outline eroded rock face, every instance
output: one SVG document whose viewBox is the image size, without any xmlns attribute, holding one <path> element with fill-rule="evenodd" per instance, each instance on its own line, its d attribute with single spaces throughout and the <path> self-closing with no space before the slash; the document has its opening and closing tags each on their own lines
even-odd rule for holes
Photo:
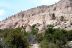
<svg viewBox="0 0 72 48">
<path fill-rule="evenodd" d="M 29 25 L 31 26 L 35 24 L 41 24 L 38 26 L 39 30 L 42 30 L 43 28 L 44 27 L 51 24 L 52 25 L 56 26 L 54 27 L 56 28 L 61 27 L 59 28 L 64 28 L 70 30 L 68 29 L 72 29 L 72 0 L 62 0 L 57 3 L 49 6 L 42 5 L 44 6 L 39 6 L 35 8 L 30 9 L 26 11 L 21 11 L 20 13 L 13 15 L 5 20 L 1 21 L 0 24 L 0 29 L 9 28 L 15 28 Z"/>
</svg>

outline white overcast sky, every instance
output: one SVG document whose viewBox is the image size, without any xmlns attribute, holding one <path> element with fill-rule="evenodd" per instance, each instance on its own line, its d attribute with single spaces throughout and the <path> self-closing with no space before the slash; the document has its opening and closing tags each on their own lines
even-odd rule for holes
<svg viewBox="0 0 72 48">
<path fill-rule="evenodd" d="M 22 11 L 20 10 L 25 10 L 35 7 L 43 5 L 51 5 L 59 1 L 60 0 L 0 0 L 0 20 L 4 20 L 5 18 L 10 16 L 16 13 Z"/>
</svg>

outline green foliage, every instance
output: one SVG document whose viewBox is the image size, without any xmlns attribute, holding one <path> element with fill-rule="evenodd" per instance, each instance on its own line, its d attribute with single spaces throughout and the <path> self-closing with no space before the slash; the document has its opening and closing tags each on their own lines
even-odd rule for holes
<svg viewBox="0 0 72 48">
<path fill-rule="evenodd" d="M 48 48 L 48 41 L 44 39 L 40 42 L 40 47 L 43 48 Z"/>
<path fill-rule="evenodd" d="M 38 44 L 39 43 L 43 40 L 44 36 L 44 34 L 42 33 L 40 33 L 36 35 L 37 39 Z"/>
<path fill-rule="evenodd" d="M 36 35 L 38 32 L 38 28 L 35 28 L 36 24 L 32 26 L 32 29 L 31 34 Z"/>
<path fill-rule="evenodd" d="M 39 43 L 41 48 L 65 48 L 65 46 L 68 41 L 72 41 L 72 30 L 68 31 L 67 31 L 63 29 L 58 28 L 56 29 L 52 28 L 55 26 L 49 25 L 48 25 L 46 30 L 44 30 L 46 31 L 42 33 L 38 33 L 38 29 L 34 27 L 37 25 L 33 25 L 32 27 L 32 31 L 30 32 L 22 31 L 22 28 L 18 28 L 12 29 L 13 28 L 7 29 L 5 29 L 1 30 L 0 28 L 0 38 L 3 38 L 3 40 L 2 42 L 1 40 L 2 44 L 0 44 L 0 48 L 3 48 L 4 45 L 6 48 L 12 48 L 10 47 L 15 48 L 29 48 L 29 36 L 32 41 L 32 38 L 34 42 L 37 43 Z M 36 41 L 37 41 L 38 42 L 36 42 Z"/>
<path fill-rule="evenodd" d="M 49 42 L 45 39 L 41 41 L 40 45 L 41 43 L 40 47 L 41 45 L 41 48 L 59 48 L 57 45 L 51 42 Z"/>
<path fill-rule="evenodd" d="M 67 41 L 69 41 L 70 40 L 71 41 L 72 40 L 72 31 L 67 31 L 63 29 L 58 28 L 58 29 L 54 29 L 52 26 L 48 26 L 48 29 L 45 31 L 44 36 L 43 38 L 41 38 L 42 40 L 40 40 L 41 46 L 42 46 L 41 48 L 43 47 L 44 48 L 46 46 L 46 48 L 52 48 L 53 45 L 53 48 L 64 48 L 66 43 L 67 43 Z M 41 37 L 41 36 L 40 36 Z M 51 46 L 50 46 L 51 45 Z M 44 47 L 43 47 L 44 46 Z M 50 46 L 50 47 L 49 46 Z"/>
<path fill-rule="evenodd" d="M 28 42 L 26 34 L 23 33 L 25 32 L 21 32 L 21 28 L 18 28 L 14 29 L 6 30 L 9 31 L 4 34 L 5 36 L 4 35 L 4 40 L 5 44 L 9 47 L 10 46 L 14 48 L 28 48 L 29 45 Z"/>
<path fill-rule="evenodd" d="M 72 30 L 71 30 L 67 32 L 67 37 L 68 41 L 72 41 Z"/>
<path fill-rule="evenodd" d="M 0 45 L 0 48 L 2 48 L 4 47 Z"/>
</svg>

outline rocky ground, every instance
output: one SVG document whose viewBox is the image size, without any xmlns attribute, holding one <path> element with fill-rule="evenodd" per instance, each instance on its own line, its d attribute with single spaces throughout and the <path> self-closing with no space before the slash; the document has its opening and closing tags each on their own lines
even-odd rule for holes
<svg viewBox="0 0 72 48">
<path fill-rule="evenodd" d="M 36 7 L 25 11 L 21 11 L 20 13 L 13 15 L 10 17 L 0 22 L 0 29 L 9 28 L 15 28 L 22 27 L 23 26 L 27 31 L 29 29 L 30 30 L 32 25 L 36 24 L 37 27 L 41 32 L 45 26 L 46 28 L 46 26 L 52 24 L 50 25 L 56 26 L 53 28 L 63 28 L 68 30 L 72 29 L 72 0 L 60 0 L 59 2 L 52 5 L 48 6 L 45 5 Z"/>
</svg>

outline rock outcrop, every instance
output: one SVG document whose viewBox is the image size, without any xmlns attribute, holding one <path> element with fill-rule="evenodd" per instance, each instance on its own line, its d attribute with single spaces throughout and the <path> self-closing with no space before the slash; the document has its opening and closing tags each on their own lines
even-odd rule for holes
<svg viewBox="0 0 72 48">
<path fill-rule="evenodd" d="M 0 22 L 0 29 L 9 28 L 15 28 L 19 27 L 26 26 L 30 25 L 31 26 L 35 24 L 39 24 L 38 25 L 39 30 L 43 30 L 44 27 L 48 25 L 51 25 L 49 24 L 56 26 L 53 28 L 63 28 L 68 30 L 72 29 L 72 0 L 62 0 L 58 2 L 58 3 L 48 6 L 45 5 L 36 7 L 25 11 L 21 11 L 20 13 L 13 15 L 10 17 Z"/>
</svg>

